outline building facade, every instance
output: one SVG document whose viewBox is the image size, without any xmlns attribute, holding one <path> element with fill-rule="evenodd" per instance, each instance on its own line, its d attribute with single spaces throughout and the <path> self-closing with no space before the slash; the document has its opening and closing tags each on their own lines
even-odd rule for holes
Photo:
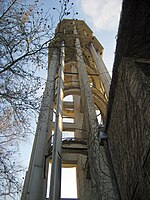
<svg viewBox="0 0 150 200">
<path fill-rule="evenodd" d="M 103 130 L 103 126 L 106 119 L 106 109 L 108 98 L 110 83 L 111 79 L 102 59 L 103 53 L 103 47 L 94 36 L 90 28 L 81 20 L 63 20 L 58 25 L 56 29 L 55 37 L 49 45 L 49 53 L 48 74 L 39 117 L 31 158 L 29 168 L 27 172 L 22 195 L 22 200 L 43 200 L 47 199 L 56 200 L 60 199 L 61 187 L 61 168 L 76 167 L 77 181 L 77 191 L 78 199 L 83 200 L 106 200 L 115 199 L 113 192 L 112 183 L 110 176 L 112 172 L 109 169 L 112 162 L 108 162 L 109 154 L 107 151 L 107 138 Z M 51 164 L 51 178 L 48 184 L 49 165 Z M 46 197 L 47 189 L 50 183 L 49 193 Z"/>
</svg>

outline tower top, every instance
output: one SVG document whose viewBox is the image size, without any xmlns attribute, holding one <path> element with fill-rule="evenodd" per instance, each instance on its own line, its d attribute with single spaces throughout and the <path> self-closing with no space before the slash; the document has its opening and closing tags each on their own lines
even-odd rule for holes
<svg viewBox="0 0 150 200">
<path fill-rule="evenodd" d="M 56 36 L 58 34 L 63 34 L 63 38 L 66 37 L 71 37 L 75 38 L 76 36 L 77 35 L 80 40 L 82 48 L 87 48 L 90 43 L 92 43 L 94 45 L 95 49 L 99 51 L 102 55 L 104 49 L 100 42 L 99 42 L 95 36 L 93 36 L 93 32 L 86 23 L 82 20 L 67 19 L 63 19 L 63 20 L 59 22 L 56 28 L 55 32 Z M 75 29 L 77 30 L 77 34 L 76 35 L 74 31 Z"/>
</svg>

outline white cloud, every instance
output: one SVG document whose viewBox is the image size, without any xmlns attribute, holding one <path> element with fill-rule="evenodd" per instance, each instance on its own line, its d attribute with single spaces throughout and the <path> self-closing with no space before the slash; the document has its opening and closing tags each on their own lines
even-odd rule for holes
<svg viewBox="0 0 150 200">
<path fill-rule="evenodd" d="M 93 24 L 95 29 L 110 30 L 114 30 L 117 28 L 118 22 L 120 15 L 121 0 L 80 0 L 81 9 L 85 15 L 86 15 L 89 17 Z"/>
</svg>

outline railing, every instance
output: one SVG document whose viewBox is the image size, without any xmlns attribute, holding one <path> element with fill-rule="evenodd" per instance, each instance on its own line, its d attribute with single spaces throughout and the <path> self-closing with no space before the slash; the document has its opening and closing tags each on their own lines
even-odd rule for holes
<svg viewBox="0 0 150 200">
<path fill-rule="evenodd" d="M 62 138 L 62 146 L 68 144 L 74 144 L 87 145 L 87 139 L 75 136 L 76 137 L 66 137 L 68 136 Z M 52 150 L 53 142 L 54 138 L 54 134 L 53 134 L 48 141 L 49 149 L 50 153 Z"/>
<path fill-rule="evenodd" d="M 71 143 L 74 142 L 72 143 L 85 144 L 86 146 L 87 142 L 87 139 L 75 136 L 76 137 L 69 137 L 65 136 L 67 137 L 62 137 L 62 143 L 65 144 Z M 48 140 L 48 144 L 51 146 L 53 146 L 53 141 L 54 135 L 55 134 L 51 135 L 50 139 Z"/>
</svg>

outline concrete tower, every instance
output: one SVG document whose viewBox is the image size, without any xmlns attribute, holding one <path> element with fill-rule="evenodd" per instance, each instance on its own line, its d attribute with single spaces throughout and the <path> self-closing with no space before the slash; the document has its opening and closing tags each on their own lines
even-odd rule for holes
<svg viewBox="0 0 150 200">
<path fill-rule="evenodd" d="M 55 37 L 49 45 L 49 52 L 48 75 L 42 102 L 32 153 L 29 168 L 27 172 L 22 195 L 22 200 L 43 200 L 47 199 L 56 200 L 60 199 L 61 185 L 61 171 L 62 167 L 76 167 L 77 175 L 77 189 L 78 199 L 83 200 L 106 200 L 114 199 L 109 169 L 108 168 L 109 163 L 106 154 L 107 150 L 107 138 L 103 130 L 103 126 L 105 122 L 106 110 L 110 84 L 111 79 L 102 59 L 103 51 L 103 47 L 94 36 L 90 28 L 81 20 L 63 20 L 58 25 L 56 29 Z M 49 163 L 52 163 L 49 197 L 45 197 L 48 185 L 48 173 Z"/>
</svg>

